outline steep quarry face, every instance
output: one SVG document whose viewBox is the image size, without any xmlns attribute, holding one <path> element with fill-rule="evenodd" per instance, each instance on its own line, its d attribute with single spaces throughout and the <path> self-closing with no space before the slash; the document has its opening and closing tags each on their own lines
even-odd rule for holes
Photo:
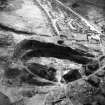
<svg viewBox="0 0 105 105">
<path fill-rule="evenodd" d="M 105 81 L 105 66 L 104 68 L 105 59 L 104 52 L 105 54 L 105 49 L 104 45 L 105 41 L 104 16 L 104 7 L 103 3 L 98 4 L 97 1 L 95 3 L 91 1 L 84 0 L 0 0 L 0 90 L 2 95 L 0 96 L 0 105 L 8 105 L 10 102 L 10 105 L 46 105 L 102 105 L 105 101 L 104 91 Z M 7 103 L 3 103 L 5 100 L 5 96 L 8 100 Z M 3 102 L 1 100 L 4 100 Z"/>
</svg>

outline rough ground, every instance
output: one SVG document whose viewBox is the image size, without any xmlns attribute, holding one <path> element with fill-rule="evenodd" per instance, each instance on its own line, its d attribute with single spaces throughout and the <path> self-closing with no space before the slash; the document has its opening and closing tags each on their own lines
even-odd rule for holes
<svg viewBox="0 0 105 105">
<path fill-rule="evenodd" d="M 105 25 L 104 12 L 103 12 L 105 8 L 104 3 L 102 0 L 98 3 L 98 0 L 93 1 L 93 0 L 56 0 L 3 0 L 5 1 L 0 0 L 0 105 L 105 105 L 105 44 L 104 46 L 105 40 Z"/>
</svg>

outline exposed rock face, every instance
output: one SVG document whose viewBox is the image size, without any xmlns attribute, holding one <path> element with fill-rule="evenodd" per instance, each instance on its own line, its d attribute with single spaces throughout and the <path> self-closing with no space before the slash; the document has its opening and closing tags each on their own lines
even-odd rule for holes
<svg viewBox="0 0 105 105">
<path fill-rule="evenodd" d="M 75 9 L 80 7 L 80 3 L 83 6 L 80 1 L 71 1 L 45 0 L 6 0 L 2 1 L 0 0 L 0 90 L 7 95 L 10 99 L 10 105 L 43 105 L 90 105 L 104 105 L 105 103 L 105 68 L 104 66 L 105 62 L 104 51 L 105 53 L 104 40 L 104 27 L 102 29 L 101 25 L 104 26 L 103 24 L 99 23 L 96 24 L 94 20 L 95 16 L 93 14 L 91 18 L 92 11 L 87 10 L 85 15 L 82 11 L 81 13 L 82 9 Z M 93 6 L 95 13 L 99 15 L 98 7 Z M 82 3 L 88 2 L 86 0 Z M 87 19 L 86 14 L 88 14 L 88 18 Z M 105 13 L 100 13 L 103 15 Z M 2 104 L 0 100 L 0 105 Z M 4 105 L 8 104 L 3 104 Z"/>
</svg>

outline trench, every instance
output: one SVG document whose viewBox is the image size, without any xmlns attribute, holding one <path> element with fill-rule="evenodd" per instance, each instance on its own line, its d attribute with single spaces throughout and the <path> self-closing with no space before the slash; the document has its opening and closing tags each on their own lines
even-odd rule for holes
<svg viewBox="0 0 105 105">
<path fill-rule="evenodd" d="M 29 51 L 22 56 L 23 57 L 21 58 L 26 60 L 33 57 L 52 57 L 60 59 L 65 59 L 81 64 L 86 64 L 94 60 L 94 55 L 93 55 L 89 53 L 84 52 L 79 50 L 76 50 L 66 46 L 57 45 L 52 43 L 42 42 L 34 40 L 23 40 L 23 41 L 19 43 L 14 51 L 14 53 L 13 57 L 16 58 L 17 58 L 22 55 L 22 53 L 28 50 L 31 50 Z"/>
</svg>

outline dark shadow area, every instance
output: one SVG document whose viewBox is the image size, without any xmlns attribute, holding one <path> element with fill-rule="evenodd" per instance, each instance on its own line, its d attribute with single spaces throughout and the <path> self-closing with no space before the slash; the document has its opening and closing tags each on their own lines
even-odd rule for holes
<svg viewBox="0 0 105 105">
<path fill-rule="evenodd" d="M 81 75 L 78 70 L 70 70 L 68 73 L 63 76 L 64 79 L 67 83 L 70 82 L 74 81 L 81 78 Z"/>
<path fill-rule="evenodd" d="M 99 63 L 97 62 L 91 62 L 87 65 L 86 66 L 84 69 L 85 71 L 85 75 L 87 76 L 93 73 L 98 69 L 99 69 Z"/>
<path fill-rule="evenodd" d="M 68 59 L 68 60 L 76 62 L 82 64 L 86 64 L 93 60 L 94 56 L 94 55 L 84 52 L 83 52 L 79 50 L 75 50 L 69 47 L 66 47 L 58 45 L 51 43 L 47 43 L 34 40 L 25 40 L 23 41 L 17 45 L 17 46 L 14 52 L 14 56 L 12 57 L 17 58 L 22 55 L 21 54 L 21 53 L 28 50 L 32 50 L 28 52 L 22 56 L 22 59 L 26 59 L 25 60 L 30 58 L 33 57 L 54 57 L 60 59 Z"/>
<path fill-rule="evenodd" d="M 33 73 L 45 79 L 55 82 L 57 82 L 56 77 L 56 69 L 55 69 L 51 67 L 49 68 L 46 66 L 34 63 L 30 63 L 32 64 L 28 65 L 28 69 Z"/>
<path fill-rule="evenodd" d="M 0 11 L 4 9 L 7 5 L 8 0 L 0 0 Z"/>
<path fill-rule="evenodd" d="M 79 4 L 78 3 L 74 3 L 73 5 L 72 3 L 72 8 L 78 8 L 79 6 Z"/>
<path fill-rule="evenodd" d="M 7 68 L 5 71 L 5 76 L 9 79 L 14 79 L 21 74 L 21 71 L 17 68 Z"/>
<path fill-rule="evenodd" d="M 47 68 L 49 67 L 41 65 L 39 64 L 33 63 L 29 65 L 27 65 L 27 68 L 28 68 L 30 72 L 27 72 L 27 70 L 26 71 L 24 67 L 22 70 L 19 70 L 19 68 L 13 68 L 9 67 L 5 70 L 4 75 L 7 79 L 8 80 L 15 80 L 19 82 L 20 84 L 21 85 L 25 83 L 32 85 L 41 86 L 50 85 L 54 85 L 55 82 L 57 82 L 56 75 L 56 69 L 55 69 L 51 67 Z M 12 85 L 12 83 L 10 82 L 7 83 L 10 85 Z M 43 80 L 42 81 L 38 79 L 40 78 Z M 43 81 L 44 78 L 45 81 Z"/>
<path fill-rule="evenodd" d="M 0 29 L 7 31 L 13 32 L 19 34 L 27 34 L 32 35 L 36 33 L 33 33 L 26 31 L 17 30 L 11 27 L 6 26 L 0 23 Z"/>
<path fill-rule="evenodd" d="M 99 87 L 100 79 L 99 78 L 95 76 L 92 76 L 88 78 L 87 82 L 93 86 L 97 88 Z"/>
</svg>

